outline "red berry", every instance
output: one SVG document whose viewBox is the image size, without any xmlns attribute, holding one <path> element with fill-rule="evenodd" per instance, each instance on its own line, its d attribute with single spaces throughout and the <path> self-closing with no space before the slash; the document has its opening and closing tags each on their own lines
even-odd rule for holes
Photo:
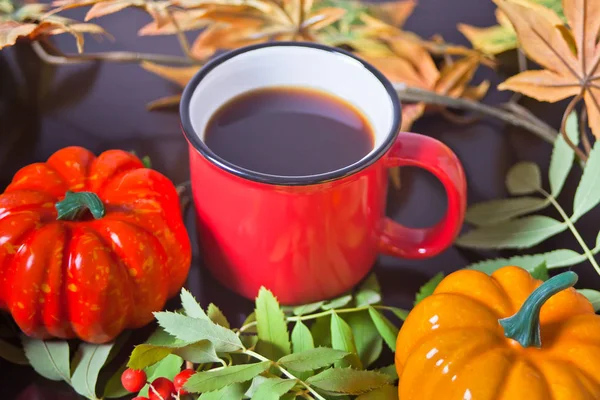
<svg viewBox="0 0 600 400">
<path fill-rule="evenodd" d="M 175 376 L 173 381 L 175 389 L 179 392 L 180 395 L 184 395 L 189 393 L 183 389 L 183 387 L 191 375 L 192 375 L 196 372 L 192 369 L 186 369 L 181 372 Z"/>
<path fill-rule="evenodd" d="M 150 400 L 147 397 L 139 396 L 132 399 L 133 400 Z"/>
<path fill-rule="evenodd" d="M 171 400 L 172 396 L 171 395 L 176 393 L 176 391 L 173 382 L 166 378 L 161 377 L 154 380 L 151 385 L 152 386 L 149 390 L 149 400 Z"/>
<path fill-rule="evenodd" d="M 141 390 L 145 386 L 147 377 L 145 372 L 142 370 L 136 370 L 129 368 L 123 372 L 121 378 L 121 382 L 123 386 L 127 391 L 132 392 L 137 392 Z"/>
</svg>

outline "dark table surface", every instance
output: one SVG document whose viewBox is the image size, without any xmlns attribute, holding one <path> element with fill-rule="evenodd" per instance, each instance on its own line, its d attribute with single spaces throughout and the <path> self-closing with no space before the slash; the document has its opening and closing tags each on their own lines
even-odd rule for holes
<svg viewBox="0 0 600 400">
<path fill-rule="evenodd" d="M 148 112 L 144 105 L 157 98 L 176 93 L 179 88 L 131 64 L 95 64 L 55 67 L 41 64 L 26 45 L 0 52 L 0 190 L 4 188 L 18 169 L 32 162 L 45 161 L 54 151 L 69 145 L 83 146 L 96 153 L 115 147 L 151 156 L 154 167 L 176 182 L 186 181 L 189 176 L 186 142 L 180 132 L 177 112 Z M 466 126 L 453 125 L 440 117 L 432 116 L 417 122 L 412 131 L 432 136 L 446 143 L 461 159 L 467 175 L 469 203 L 505 196 L 504 179 L 507 169 L 520 159 L 539 162 L 543 172 L 547 171 L 551 146 L 525 131 L 488 119 Z M 437 257 L 419 262 L 382 257 L 375 267 L 387 304 L 409 308 L 419 287 L 438 271 L 451 272 L 495 253 L 477 253 L 452 247 Z M 493 2 L 484 0 L 421 0 L 405 27 L 427 38 L 438 32 L 449 42 L 467 44 L 455 27 L 460 22 L 483 26 L 495 23 Z M 402 190 L 390 189 L 388 212 L 397 220 L 409 226 L 418 227 L 432 225 L 443 215 L 446 205 L 442 186 L 428 173 L 407 167 L 402 172 Z M 137 30 L 149 21 L 148 16 L 136 10 L 128 10 L 96 21 L 117 38 L 114 42 L 87 40 L 87 51 L 125 50 L 171 54 L 176 54 L 179 48 L 174 37 L 136 37 Z M 65 385 L 51 383 L 33 373 L 30 368 L 13 366 L 0 359 L 0 399 L 76 399 L 76 395 Z M 253 303 L 230 292 L 215 281 L 201 266 L 199 253 L 195 248 L 193 265 L 186 285 L 204 305 L 213 302 L 221 307 L 231 320 L 240 322 L 252 308 Z M 540 104 L 524 98 L 523 104 L 554 126 L 558 126 L 564 105 Z M 544 251 L 559 248 L 580 249 L 568 231 L 531 250 Z M 596 210 L 578 225 L 589 244 L 595 240 L 600 213 Z M 580 273 L 580 286 L 599 288 L 600 280 L 589 264 L 582 264 L 575 269 Z M 578 179 L 578 172 L 573 172 L 560 198 L 569 207 Z M 476 80 L 489 79 L 496 85 L 502 80 L 503 68 L 497 73 L 484 69 L 477 73 Z M 507 101 L 509 95 L 492 89 L 485 101 L 491 104 Z M 55 41 L 64 50 L 74 50 L 72 38 L 64 36 Z M 194 240 L 193 213 L 190 209 L 186 216 L 190 233 Z M 142 341 L 147 331 L 133 332 L 133 343 Z M 508 69 L 514 68 L 514 55 L 507 55 Z M 75 10 L 69 14 L 82 19 L 84 10 Z"/>
</svg>

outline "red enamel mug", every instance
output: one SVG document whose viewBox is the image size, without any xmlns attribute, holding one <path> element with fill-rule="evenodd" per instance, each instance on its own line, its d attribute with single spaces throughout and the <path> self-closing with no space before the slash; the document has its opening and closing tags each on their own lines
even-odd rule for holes
<svg viewBox="0 0 600 400">
<path fill-rule="evenodd" d="M 401 107 L 392 84 L 370 64 L 345 51 L 311 43 L 274 42 L 242 48 L 225 54 L 208 63 L 190 82 L 183 93 L 180 112 L 183 132 L 189 143 L 190 166 L 193 197 L 196 211 L 199 242 L 204 262 L 216 278 L 227 287 L 248 298 L 254 298 L 262 285 L 270 289 L 282 304 L 299 304 L 328 299 L 348 291 L 368 274 L 380 253 L 411 259 L 432 257 L 450 246 L 463 224 L 466 202 L 466 185 L 463 169 L 455 154 L 442 143 L 432 138 L 412 133 L 399 132 Z M 363 158 L 338 170 L 311 176 L 282 176 L 265 174 L 241 168 L 214 154 L 203 141 L 206 126 L 212 114 L 233 97 L 254 89 L 281 86 L 309 87 L 330 93 L 356 106 L 371 123 L 375 137 L 373 150 Z M 414 166 L 428 170 L 441 181 L 448 197 L 446 214 L 436 226 L 422 229 L 407 228 L 385 217 L 389 167 Z"/>
</svg>

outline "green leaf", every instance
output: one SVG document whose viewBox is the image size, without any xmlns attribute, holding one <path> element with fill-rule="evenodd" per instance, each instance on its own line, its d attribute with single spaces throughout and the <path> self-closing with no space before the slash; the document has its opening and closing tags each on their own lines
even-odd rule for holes
<svg viewBox="0 0 600 400">
<path fill-rule="evenodd" d="M 600 184 L 598 184 L 598 178 L 600 175 L 600 141 L 596 141 L 591 151 L 582 176 L 575 194 L 574 201 L 574 210 L 572 218 L 573 221 L 577 221 L 578 219 L 600 203 Z"/>
<path fill-rule="evenodd" d="M 392 324 L 385 316 L 380 313 L 373 307 L 369 307 L 369 313 L 379 333 L 382 337 L 390 349 L 395 352 L 396 350 L 396 341 L 399 331 L 399 329 Z"/>
<path fill-rule="evenodd" d="M 166 332 L 163 328 L 159 326 L 147 340 L 145 344 L 149 344 L 157 346 L 181 346 L 191 343 L 179 339 L 173 336 Z"/>
<path fill-rule="evenodd" d="M 227 386 L 217 391 L 205 392 L 200 396 L 198 400 L 242 400 L 245 393 L 248 385 L 244 383 L 236 383 Z"/>
<path fill-rule="evenodd" d="M 190 377 L 184 387 L 188 392 L 195 393 L 208 392 L 218 390 L 232 384 L 237 383 L 245 382 L 250 380 L 269 369 L 272 365 L 272 361 L 264 361 L 259 363 L 238 365 L 216 370 L 210 370 L 196 373 Z"/>
<path fill-rule="evenodd" d="M 184 361 L 181 357 L 171 354 L 159 362 L 145 369 L 148 378 L 148 382 L 151 382 L 160 377 L 164 377 L 171 380 L 180 372 Z M 143 389 L 139 392 L 139 396 L 143 396 L 147 397 L 148 393 L 149 385 L 145 385 Z"/>
<path fill-rule="evenodd" d="M 362 365 L 358 357 L 358 353 L 351 328 L 346 322 L 333 311 L 331 318 L 331 323 L 330 327 L 331 331 L 331 340 L 333 349 L 341 350 L 356 355 L 356 357 L 347 357 L 348 360 L 352 366 L 358 369 L 362 369 Z"/>
<path fill-rule="evenodd" d="M 530 273 L 533 278 L 545 281 L 549 279 L 549 275 L 547 265 L 545 261 L 541 263 L 533 269 Z"/>
<path fill-rule="evenodd" d="M 293 309 L 293 314 L 296 315 L 303 315 L 312 313 L 316 311 L 321 308 L 324 303 L 324 301 L 320 301 L 318 302 L 312 303 L 295 307 Z"/>
<path fill-rule="evenodd" d="M 513 195 L 520 195 L 533 193 L 540 189 L 542 185 L 541 180 L 541 173 L 537 164 L 530 162 L 520 162 L 516 164 L 508 171 L 506 179 L 506 186 L 509 192 Z"/>
<path fill-rule="evenodd" d="M 381 387 L 392 382 L 387 375 L 372 371 L 360 371 L 349 368 L 330 368 L 312 377 L 308 378 L 307 382 L 318 388 L 332 392 L 354 395 L 358 395 Z"/>
<path fill-rule="evenodd" d="M 141 161 L 145 168 L 152 168 L 152 165 L 150 157 L 147 155 L 143 157 L 142 157 Z"/>
<path fill-rule="evenodd" d="M 297 381 L 292 379 L 269 378 L 260 385 L 252 397 L 252 399 L 257 400 L 276 400 L 280 399 L 280 397 L 288 392 L 296 385 Z"/>
<path fill-rule="evenodd" d="M 186 289 L 182 288 L 180 296 L 182 305 L 186 315 L 193 318 L 208 319 L 208 317 L 200 305 L 195 299 L 191 293 Z"/>
<path fill-rule="evenodd" d="M 534 197 L 519 197 L 489 201 L 476 204 L 470 207 L 466 213 L 465 220 L 470 223 L 477 226 L 485 226 L 497 224 L 544 208 L 551 203 L 545 199 Z"/>
<path fill-rule="evenodd" d="M 369 392 L 359 396 L 355 400 L 398 400 L 398 387 L 387 385 Z"/>
<path fill-rule="evenodd" d="M 294 353 L 298 353 L 307 350 L 315 348 L 312 335 L 310 331 L 306 325 L 301 321 L 297 321 L 292 332 L 291 336 L 293 351 Z"/>
<path fill-rule="evenodd" d="M 393 312 L 400 320 L 405 321 L 409 314 L 409 311 L 402 309 L 394 307 L 387 307 L 387 309 Z"/>
<path fill-rule="evenodd" d="M 156 312 L 154 314 L 160 326 L 168 333 L 184 341 L 191 342 L 195 342 L 203 340 L 209 340 L 213 345 L 217 352 L 230 352 L 242 349 L 243 346 L 239 338 L 234 332 L 230 330 L 215 324 L 208 320 L 194 318 L 170 312 Z"/>
<path fill-rule="evenodd" d="M 396 364 L 392 364 L 385 367 L 383 367 L 377 370 L 377 372 L 387 375 L 392 381 L 395 381 L 399 379 L 397 372 Z"/>
<path fill-rule="evenodd" d="M 359 307 L 374 304 L 381 302 L 381 291 L 380 286 L 375 274 L 373 273 L 368 276 L 368 277 L 360 286 L 358 291 L 355 296 L 356 303 L 357 307 Z"/>
<path fill-rule="evenodd" d="M 383 339 L 379 334 L 368 312 L 369 311 L 361 311 L 347 314 L 345 320 L 351 328 L 359 357 L 364 367 L 367 367 L 378 359 L 383 349 Z"/>
<path fill-rule="evenodd" d="M 227 319 L 220 309 L 215 305 L 212 303 L 210 303 L 207 311 L 209 319 L 212 321 L 216 324 L 226 328 L 230 330 L 230 325 Z"/>
<path fill-rule="evenodd" d="M 331 317 L 328 315 L 323 317 L 317 318 L 310 328 L 311 332 L 314 342 L 315 346 L 331 347 L 331 332 L 330 325 Z"/>
<path fill-rule="evenodd" d="M 278 363 L 289 369 L 302 372 L 309 371 L 329 366 L 347 356 L 349 353 L 345 351 L 337 350 L 326 347 L 318 347 L 313 349 L 309 349 L 301 352 L 288 355 L 279 359 Z"/>
<path fill-rule="evenodd" d="M 127 396 L 129 393 L 122 385 L 121 380 L 121 376 L 123 372 L 127 369 L 127 363 L 124 363 L 111 377 L 108 381 L 104 389 L 103 398 L 119 398 Z"/>
<path fill-rule="evenodd" d="M 48 379 L 55 381 L 60 381 L 71 382 L 69 350 L 69 344 L 65 341 L 44 341 L 23 336 L 22 341 L 25 355 L 36 372 Z"/>
<path fill-rule="evenodd" d="M 347 305 L 351 302 L 353 296 L 349 295 L 343 295 L 343 296 L 333 299 L 323 304 L 321 308 L 324 310 L 327 310 L 341 308 Z"/>
<path fill-rule="evenodd" d="M 291 353 L 291 348 L 286 320 L 277 300 L 273 294 L 265 288 L 261 286 L 256 302 L 256 307 L 255 311 L 256 315 L 259 342 L 257 347 L 259 352 L 266 357 L 270 359 L 277 359 L 283 356 Z"/>
<path fill-rule="evenodd" d="M 196 363 L 221 362 L 216 353 L 214 347 L 210 341 L 204 340 L 198 342 L 187 345 L 177 346 L 158 346 L 147 344 L 142 344 L 135 347 L 129 359 L 128 366 L 133 369 L 143 369 L 160 361 L 170 354 L 174 354 L 178 355 L 184 359 Z"/>
<path fill-rule="evenodd" d="M 579 289 L 578 292 L 583 295 L 589 300 L 593 307 L 597 313 L 600 309 L 600 291 L 589 289 Z"/>
<path fill-rule="evenodd" d="M 414 306 L 415 306 L 419 303 L 425 298 L 433 294 L 435 290 L 444 277 L 444 273 L 439 272 L 421 287 L 415 298 Z"/>
<path fill-rule="evenodd" d="M 575 265 L 580 263 L 586 260 L 586 256 L 579 254 L 574 251 L 566 249 L 558 249 L 550 252 L 532 255 L 521 256 L 517 256 L 509 258 L 498 258 L 475 263 L 468 266 L 467 269 L 474 269 L 485 273 L 490 274 L 503 267 L 509 265 L 516 265 L 531 272 L 545 260 L 546 266 L 550 269 Z"/>
<path fill-rule="evenodd" d="M 89 399 L 97 399 L 96 394 L 96 385 L 100 371 L 106 362 L 109 355 L 110 351 L 114 344 L 112 343 L 98 345 L 86 343 L 81 343 L 78 349 L 78 357 L 79 361 L 75 367 L 72 377 L 71 384 L 76 391 L 81 395 Z"/>
<path fill-rule="evenodd" d="M 10 343 L 0 339 L 0 357 L 12 363 L 22 365 L 28 365 L 29 363 L 24 353 L 23 349 L 13 345 Z"/>
<path fill-rule="evenodd" d="M 552 196 L 556 197 L 560 194 L 572 166 L 575 156 L 573 149 L 568 145 L 562 135 L 558 135 L 554 143 L 549 170 L 549 179 Z M 577 113 L 574 111 L 567 117 L 565 129 L 567 135 L 575 145 L 579 144 L 579 131 Z"/>
<path fill-rule="evenodd" d="M 533 215 L 505 222 L 495 225 L 482 227 L 471 230 L 457 239 L 456 244 L 463 247 L 482 249 L 502 249 L 509 248 L 518 249 L 531 247 L 567 229 L 567 224 L 546 216 Z"/>
<path fill-rule="evenodd" d="M 251 323 L 256 322 L 256 317 L 255 312 L 251 312 L 253 313 L 249 314 L 245 321 L 243 322 L 242 327 L 243 327 Z M 252 333 L 256 334 L 257 332 L 256 325 L 253 326 L 248 328 L 243 331 L 247 333 Z"/>
</svg>

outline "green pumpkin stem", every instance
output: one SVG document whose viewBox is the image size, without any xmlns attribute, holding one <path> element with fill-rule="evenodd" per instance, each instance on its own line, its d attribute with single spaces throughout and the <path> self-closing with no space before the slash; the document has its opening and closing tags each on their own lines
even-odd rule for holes
<svg viewBox="0 0 600 400">
<path fill-rule="evenodd" d="M 513 316 L 499 320 L 500 325 L 504 328 L 505 336 L 515 340 L 520 343 L 523 347 L 541 347 L 540 322 L 540 311 L 545 302 L 554 295 L 561 291 L 570 287 L 574 286 L 578 279 L 577 273 L 570 271 L 559 274 L 545 282 L 534 291 L 530 295 L 523 304 L 520 310 Z"/>
<path fill-rule="evenodd" d="M 105 209 L 103 204 L 99 197 L 95 193 L 89 192 L 72 192 L 68 191 L 63 200 L 55 204 L 57 212 L 57 220 L 75 221 L 81 219 L 87 210 L 89 210 L 94 218 L 99 219 L 105 215 Z"/>
</svg>

